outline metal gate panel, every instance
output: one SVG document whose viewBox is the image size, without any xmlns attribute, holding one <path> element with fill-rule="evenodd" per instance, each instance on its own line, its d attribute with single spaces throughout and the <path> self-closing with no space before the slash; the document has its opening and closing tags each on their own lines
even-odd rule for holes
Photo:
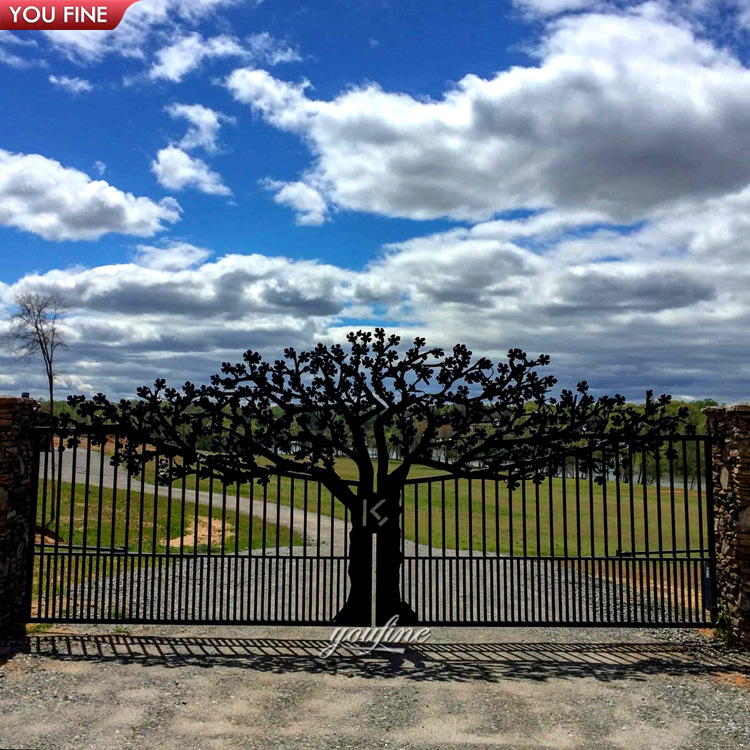
<svg viewBox="0 0 750 750">
<path fill-rule="evenodd" d="M 526 481 L 511 491 L 503 480 L 442 477 L 410 478 L 402 496 L 401 543 L 404 556 L 401 572 L 401 595 L 424 625 L 706 626 L 714 623 L 715 575 L 710 437 L 671 436 L 654 449 L 633 444 L 617 448 L 628 459 L 600 484 L 580 470 L 579 457 L 568 459 L 540 483 Z M 347 574 L 350 522 L 348 511 L 317 483 L 302 475 L 275 475 L 268 485 L 225 486 L 191 478 L 164 486 L 158 483 L 158 461 L 136 478 L 111 461 L 119 447 L 115 434 L 101 447 L 90 440 L 39 429 L 36 472 L 39 490 L 33 516 L 37 531 L 30 592 L 31 622 L 329 624 L 345 603 L 350 586 Z"/>
<path fill-rule="evenodd" d="M 537 483 L 526 479 L 514 491 L 500 479 L 475 479 L 444 476 L 410 479 L 402 497 L 402 545 L 404 556 L 401 580 L 402 597 L 422 623 L 436 625 L 705 626 L 714 623 L 715 563 L 710 438 L 702 436 L 671 436 L 647 447 L 635 443 L 604 447 L 600 440 L 590 441 L 591 451 L 608 451 L 613 468 L 599 485 L 592 473 L 581 473 L 581 449 Z"/>
<path fill-rule="evenodd" d="M 328 624 L 346 601 L 348 590 L 347 565 L 350 521 L 346 509 L 317 483 L 304 476 L 276 475 L 266 487 L 253 483 L 229 487 L 193 476 L 164 486 L 158 482 L 159 458 L 137 477 L 111 462 L 119 446 L 117 435 L 110 435 L 103 445 L 95 445 L 95 435 L 72 436 L 39 429 L 36 472 L 38 492 L 33 524 L 37 527 L 30 596 L 31 621 L 98 623 L 205 623 Z"/>
</svg>

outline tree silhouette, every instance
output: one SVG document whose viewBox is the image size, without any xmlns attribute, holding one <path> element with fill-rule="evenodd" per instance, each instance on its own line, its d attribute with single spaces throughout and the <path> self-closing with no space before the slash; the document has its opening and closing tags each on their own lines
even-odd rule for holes
<svg viewBox="0 0 750 750">
<path fill-rule="evenodd" d="M 138 388 L 138 401 L 112 402 L 100 394 L 91 400 L 75 396 L 68 400 L 77 409 L 77 424 L 115 425 L 121 435 L 136 438 L 125 443 L 115 458 L 136 473 L 155 455 L 180 455 L 183 463 L 173 461 L 167 481 L 192 471 L 230 483 L 251 478 L 267 483 L 271 471 L 302 472 L 322 485 L 351 512 L 348 600 L 335 619 L 343 623 L 370 624 L 373 534 L 377 534 L 377 589 L 375 593 L 377 620 L 381 624 L 397 613 L 406 622 L 416 617 L 401 597 L 399 582 L 402 553 L 400 546 L 401 495 L 411 468 L 417 463 L 455 476 L 502 477 L 512 486 L 527 478 L 539 481 L 566 456 L 578 454 L 602 475 L 604 466 L 595 467 L 590 440 L 643 439 L 677 431 L 687 415 L 667 413 L 668 395 L 655 400 L 649 391 L 644 407 L 629 406 L 621 395 L 594 398 L 583 381 L 574 392 L 564 389 L 558 398 L 548 396 L 557 379 L 537 372 L 550 361 L 544 354 L 533 360 L 519 349 L 510 350 L 507 361 L 493 365 L 488 358 L 474 358 L 465 345 L 458 344 L 449 352 L 430 347 L 419 337 L 404 351 L 399 337 L 378 329 L 347 334 L 347 346 L 319 344 L 310 351 L 285 350 L 283 359 L 268 363 L 257 351 L 247 351 L 239 364 L 224 363 L 209 385 L 172 388 L 160 379 L 151 387 Z M 358 468 L 358 483 L 353 487 L 337 474 L 335 459 L 343 454 Z M 388 454 L 395 447 L 403 458 L 395 467 L 389 465 Z M 376 459 L 369 456 L 374 444 Z"/>
</svg>

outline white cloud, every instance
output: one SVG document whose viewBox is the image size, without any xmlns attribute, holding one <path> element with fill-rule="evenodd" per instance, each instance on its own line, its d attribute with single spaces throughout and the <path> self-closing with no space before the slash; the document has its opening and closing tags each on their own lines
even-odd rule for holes
<svg viewBox="0 0 750 750">
<path fill-rule="evenodd" d="M 552 16 L 571 11 L 576 11 L 606 7 L 606 3 L 593 0 L 513 0 L 514 4 L 526 11 L 545 16 Z"/>
<path fill-rule="evenodd" d="M 161 246 L 139 245 L 134 260 L 137 265 L 159 271 L 181 271 L 204 262 L 211 255 L 211 251 L 183 242 L 170 241 Z"/>
<path fill-rule="evenodd" d="M 94 240 L 108 233 L 118 233 L 139 236 L 151 236 L 180 219 L 180 207 L 174 199 L 168 197 L 157 203 L 147 197 L 138 197 L 120 190 L 102 180 L 93 180 L 81 171 L 65 167 L 58 162 L 38 154 L 16 154 L 0 150 L 0 224 L 19 228 L 39 235 L 48 240 Z"/>
<path fill-rule="evenodd" d="M 9 31 L 4 31 L 6 32 L 0 35 L 0 63 L 18 69 L 34 67 L 44 67 L 46 63 L 42 60 L 20 54 L 23 50 L 37 47 L 36 41 L 25 37 L 20 37 Z M 8 47 L 12 47 L 16 50 L 12 53 Z"/>
<path fill-rule="evenodd" d="M 172 33 L 203 20 L 224 9 L 238 5 L 257 6 L 257 0 L 142 0 L 129 8 L 117 28 L 111 31 L 52 31 L 44 32 L 48 40 L 57 48 L 73 59 L 85 62 L 97 62 L 109 53 L 136 58 L 143 58 L 154 34 Z"/>
<path fill-rule="evenodd" d="M 233 71 L 227 79 L 227 86 L 237 100 L 250 105 L 265 116 L 272 124 L 283 129 L 304 132 L 306 128 L 311 129 L 316 116 L 326 103 L 309 100 L 305 95 L 305 91 L 310 85 L 306 79 L 297 85 L 273 78 L 266 70 L 244 68 Z"/>
<path fill-rule="evenodd" d="M 163 79 L 178 83 L 184 76 L 200 67 L 204 60 L 213 58 L 246 56 L 247 52 L 235 38 L 225 35 L 204 39 L 198 32 L 182 37 L 168 46 L 159 50 L 156 55 L 156 62 L 150 67 L 149 74 L 150 78 L 155 80 Z"/>
<path fill-rule="evenodd" d="M 199 69 L 205 61 L 218 58 L 236 57 L 248 61 L 270 65 L 302 60 L 298 51 L 266 32 L 261 32 L 248 37 L 244 43 L 237 38 L 226 34 L 205 39 L 198 33 L 183 35 L 157 52 L 155 61 L 149 71 L 149 77 L 153 80 L 167 80 L 178 83 L 189 73 Z"/>
<path fill-rule="evenodd" d="M 253 60 L 260 63 L 273 66 L 283 63 L 296 62 L 301 61 L 302 58 L 298 50 L 292 47 L 286 42 L 277 39 L 267 32 L 259 32 L 248 37 L 247 42 L 250 54 Z"/>
<path fill-rule="evenodd" d="M 188 150 L 201 147 L 210 152 L 215 152 L 217 148 L 217 139 L 219 130 L 223 122 L 234 124 L 236 119 L 201 105 L 189 105 L 174 103 L 166 107 L 167 113 L 174 119 L 184 118 L 190 123 L 188 131 L 178 144 L 182 148 Z"/>
<path fill-rule="evenodd" d="M 178 191 L 188 187 L 193 187 L 207 194 L 220 195 L 230 195 L 231 191 L 223 182 L 220 175 L 210 170 L 207 164 L 199 159 L 192 157 L 181 149 L 175 146 L 168 146 L 157 153 L 156 159 L 152 164 L 152 170 L 162 186 L 170 190 Z"/>
<path fill-rule="evenodd" d="M 60 367 L 68 376 L 69 384 L 59 390 L 75 392 L 81 383 L 88 383 L 92 392 L 103 391 L 113 395 L 133 395 L 137 386 L 164 376 L 172 383 L 203 382 L 225 361 L 236 357 L 249 347 L 276 354 L 278 344 L 303 346 L 322 335 L 345 307 L 352 273 L 326 264 L 254 255 L 228 255 L 213 262 L 197 261 L 202 249 L 175 244 L 160 248 L 145 247 L 138 261 L 146 260 L 150 267 L 128 263 L 94 268 L 57 270 L 41 275 L 30 274 L 5 290 L 9 299 L 22 290 L 57 291 L 66 299 L 72 312 L 68 321 L 70 348 L 60 359 Z M 42 392 L 43 382 L 35 370 L 21 369 L 0 352 L 0 372 L 14 373 L 27 391 Z M 173 263 L 167 262 L 171 249 Z"/>
<path fill-rule="evenodd" d="M 579 225 L 544 237 L 554 249 L 575 237 L 581 257 L 564 252 L 541 255 L 520 245 L 530 239 L 522 229 L 520 238 L 511 227 L 463 229 L 393 245 L 358 278 L 352 296 L 361 303 L 385 305 L 378 317 L 398 321 L 432 341 L 448 346 L 462 340 L 478 351 L 499 359 L 508 348 L 520 346 L 534 354 L 544 352 L 552 355 L 552 371 L 565 387 L 587 378 L 596 389 L 623 392 L 630 398 L 642 397 L 645 388 L 729 400 L 746 397 L 750 360 L 734 345 L 750 322 L 750 275 L 744 263 L 724 258 L 712 242 L 711 263 L 692 251 L 708 233 L 698 225 L 703 215 L 676 234 L 674 226 L 652 225 L 623 239 L 633 245 L 630 260 L 590 260 L 602 247 L 594 224 L 590 229 L 590 241 L 596 248 L 589 253 Z M 680 257 L 678 249 L 686 240 L 692 253 Z M 738 226 L 734 239 L 745 246 Z"/>
<path fill-rule="evenodd" d="M 750 133 L 750 72 L 724 50 L 696 37 L 686 23 L 676 23 L 656 6 L 648 4 L 630 13 L 573 15 L 556 21 L 540 47 L 538 67 L 515 67 L 488 80 L 469 74 L 440 100 L 416 99 L 410 95 L 386 92 L 373 84 L 346 91 L 330 101 L 308 98 L 305 84 L 281 82 L 262 70 L 238 69 L 227 78 L 227 86 L 237 100 L 248 104 L 274 126 L 303 136 L 315 159 L 306 174 L 327 201 L 344 208 L 415 219 L 445 217 L 478 222 L 510 209 L 555 209 L 599 211 L 613 220 L 628 222 L 689 199 L 713 198 L 750 183 L 750 151 L 745 147 Z"/>
<path fill-rule="evenodd" d="M 58 87 L 66 90 L 74 94 L 89 92 L 93 90 L 92 84 L 87 80 L 77 77 L 49 75 L 49 82 Z"/>
<path fill-rule="evenodd" d="M 595 215 L 548 214 L 523 220 L 497 221 L 413 239 L 387 247 L 383 255 L 359 273 L 323 263 L 249 254 L 209 259 L 207 250 L 184 242 L 140 246 L 134 263 L 52 271 L 41 276 L 30 275 L 0 291 L 6 300 L 22 288 L 60 292 L 73 309 L 70 382 L 84 382 L 115 396 L 134 392 L 135 387 L 163 374 L 171 383 L 204 382 L 224 361 L 237 359 L 245 348 L 256 348 L 275 358 L 285 346 L 309 347 L 320 340 L 336 340 L 363 318 L 370 325 L 395 320 L 404 336 L 425 335 L 431 343 L 449 346 L 461 340 L 478 352 L 500 359 L 510 346 L 552 355 L 551 371 L 566 387 L 585 377 L 597 389 L 641 398 L 646 388 L 729 401 L 747 397 L 750 361 L 740 345 L 750 324 L 750 272 L 746 263 L 750 191 L 695 212 L 656 219 L 623 237 L 610 249 L 623 257 L 606 259 L 606 233 L 614 228 L 599 223 Z M 543 254 L 525 246 L 529 244 L 545 246 Z M 0 353 L 0 370 L 15 372 L 10 364 L 5 367 Z"/>
<path fill-rule="evenodd" d="M 4 64 L 14 68 L 20 68 L 31 67 L 29 61 L 25 58 L 10 52 L 0 45 L 0 64 Z"/>
<path fill-rule="evenodd" d="M 325 201 L 317 190 L 304 182 L 283 182 L 267 180 L 262 183 L 268 189 L 275 192 L 274 201 L 279 204 L 288 206 L 294 209 L 296 214 L 296 223 L 300 225 L 322 225 L 327 219 L 327 206 Z"/>
<path fill-rule="evenodd" d="M 107 172 L 107 167 L 105 163 L 100 160 L 96 160 L 94 163 L 94 167 L 97 172 L 99 176 L 103 176 Z"/>
</svg>

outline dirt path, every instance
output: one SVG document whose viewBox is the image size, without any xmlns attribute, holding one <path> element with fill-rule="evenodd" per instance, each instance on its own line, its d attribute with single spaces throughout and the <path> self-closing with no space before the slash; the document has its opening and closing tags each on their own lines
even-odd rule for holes
<svg viewBox="0 0 750 750">
<path fill-rule="evenodd" d="M 705 636 L 680 631 L 532 629 L 436 629 L 430 642 L 403 655 L 353 656 L 350 651 L 324 660 L 319 654 L 331 631 L 323 628 L 212 628 L 144 627 L 116 634 L 109 628 L 79 627 L 29 638 L 28 653 L 13 653 L 8 643 L 0 660 L 0 748 L 180 749 L 360 749 L 441 750 L 449 748 L 502 748 L 506 750 L 743 750 L 750 748 L 750 658 L 719 649 Z"/>
</svg>

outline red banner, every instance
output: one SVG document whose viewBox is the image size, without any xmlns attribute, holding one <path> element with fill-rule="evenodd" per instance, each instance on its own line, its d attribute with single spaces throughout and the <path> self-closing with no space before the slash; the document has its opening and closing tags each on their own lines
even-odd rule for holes
<svg viewBox="0 0 750 750">
<path fill-rule="evenodd" d="M 119 24 L 126 10 L 138 0 L 46 0 L 35 2 L 27 0 L 0 0 L 0 30 L 112 30 Z"/>
</svg>

